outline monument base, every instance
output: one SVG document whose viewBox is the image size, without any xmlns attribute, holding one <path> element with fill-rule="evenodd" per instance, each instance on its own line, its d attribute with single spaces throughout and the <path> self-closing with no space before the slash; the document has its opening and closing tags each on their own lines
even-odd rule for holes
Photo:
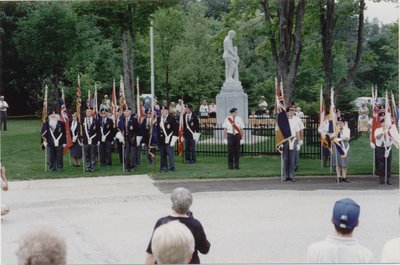
<svg viewBox="0 0 400 265">
<path fill-rule="evenodd" d="M 242 119 L 247 127 L 248 121 L 248 97 L 246 93 L 244 93 L 242 86 L 240 81 L 236 81 L 234 82 L 226 82 L 224 83 L 220 92 L 216 97 L 217 115 L 217 124 L 222 125 L 226 117 L 230 115 L 229 110 L 234 107 L 237 108 L 237 115 Z"/>
</svg>

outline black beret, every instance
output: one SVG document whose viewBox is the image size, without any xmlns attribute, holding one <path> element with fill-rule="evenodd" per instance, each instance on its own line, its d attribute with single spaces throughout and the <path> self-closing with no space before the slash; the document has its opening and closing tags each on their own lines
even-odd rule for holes
<svg viewBox="0 0 400 265">
<path fill-rule="evenodd" d="M 145 114 L 147 114 L 151 113 L 151 110 L 149 109 L 145 109 Z"/>
<path fill-rule="evenodd" d="M 191 109 L 193 108 L 192 104 L 185 104 L 185 107 Z"/>
<path fill-rule="evenodd" d="M 101 112 L 106 111 L 104 112 L 108 112 L 108 110 L 104 108 L 103 108 L 99 111 Z"/>
<path fill-rule="evenodd" d="M 343 117 L 339 117 L 338 116 L 337 121 L 345 122 L 345 119 Z"/>
<path fill-rule="evenodd" d="M 169 110 L 169 107 L 164 105 L 160 107 L 162 108 L 161 109 Z"/>
<path fill-rule="evenodd" d="M 231 108 L 229 112 L 232 113 L 236 112 L 237 110 L 237 108 Z"/>
</svg>

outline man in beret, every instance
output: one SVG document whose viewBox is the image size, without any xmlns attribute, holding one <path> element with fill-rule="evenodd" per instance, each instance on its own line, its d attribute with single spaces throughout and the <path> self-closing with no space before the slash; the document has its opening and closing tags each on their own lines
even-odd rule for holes
<svg viewBox="0 0 400 265">
<path fill-rule="evenodd" d="M 161 116 L 157 118 L 158 141 L 159 141 L 160 156 L 161 160 L 160 167 L 161 172 L 171 172 L 175 171 L 174 158 L 174 147 L 176 142 L 178 138 L 178 125 L 173 115 L 169 114 L 169 110 L 168 106 L 163 105 L 161 108 Z M 169 167 L 167 161 L 167 156 L 169 159 Z"/>
<path fill-rule="evenodd" d="M 392 185 L 391 174 L 392 151 L 391 150 L 392 145 L 392 141 L 388 134 L 389 129 L 385 121 L 386 117 L 385 116 L 385 110 L 380 108 L 378 115 L 379 115 L 380 127 L 375 129 L 375 162 L 376 174 L 379 178 L 379 184 L 385 184 Z"/>
<path fill-rule="evenodd" d="M 151 109 L 146 109 L 145 112 L 146 116 L 142 123 L 142 130 L 144 134 L 143 136 L 142 143 L 144 143 L 146 148 L 146 158 L 149 165 L 153 164 L 155 157 L 156 151 L 158 144 L 158 138 L 157 121 L 155 111 L 151 111 Z"/>
<path fill-rule="evenodd" d="M 48 151 L 49 163 L 49 171 L 51 172 L 57 170 L 62 173 L 63 169 L 63 149 L 66 144 L 66 135 L 65 124 L 60 120 L 60 116 L 54 109 L 48 117 L 48 121 L 42 129 L 43 145 L 47 147 Z"/>
<path fill-rule="evenodd" d="M 222 126 L 224 129 L 224 143 L 228 145 L 228 169 L 239 169 L 240 145 L 244 143 L 244 130 L 243 132 L 244 125 L 243 121 L 237 114 L 237 108 L 233 108 L 229 110 L 230 114 L 224 121 Z"/>
<path fill-rule="evenodd" d="M 93 116 L 93 111 L 91 107 L 88 107 L 85 113 L 86 115 L 83 120 L 81 124 L 82 124 L 82 130 L 83 148 L 84 152 L 83 152 L 85 164 L 86 171 L 94 172 L 96 168 L 97 147 L 100 143 L 100 124 L 98 119 Z"/>
<path fill-rule="evenodd" d="M 100 123 L 100 146 L 99 150 L 100 154 L 100 165 L 103 166 L 110 167 L 112 164 L 112 144 L 114 137 L 114 124 L 112 119 L 108 118 L 108 113 L 107 109 L 101 109 L 100 114 L 101 118 Z"/>
<path fill-rule="evenodd" d="M 185 157 L 186 163 L 192 164 L 196 163 L 196 154 L 195 147 L 196 143 L 199 139 L 200 135 L 200 128 L 198 116 L 192 112 L 192 108 L 193 108 L 191 104 L 186 104 L 188 105 L 185 105 L 186 112 L 183 117 L 184 130 L 185 148 Z"/>
<path fill-rule="evenodd" d="M 311 244 L 308 248 L 307 253 L 307 263 L 370 263 L 372 256 L 372 252 L 357 242 L 353 237 L 353 230 L 358 226 L 359 222 L 360 207 L 356 202 L 349 198 L 345 198 L 337 201 L 335 203 L 331 220 L 335 228 L 335 235 L 329 235 L 325 240 Z"/>
</svg>

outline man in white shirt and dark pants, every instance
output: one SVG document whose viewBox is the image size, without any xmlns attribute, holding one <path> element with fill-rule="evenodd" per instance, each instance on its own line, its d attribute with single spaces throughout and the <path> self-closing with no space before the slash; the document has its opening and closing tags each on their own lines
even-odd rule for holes
<svg viewBox="0 0 400 265">
<path fill-rule="evenodd" d="M 4 96 L 0 96 L 0 130 L 3 129 L 4 129 L 5 132 L 7 129 L 7 110 L 9 107 L 9 106 L 5 100 L 4 102 Z"/>
<path fill-rule="evenodd" d="M 225 120 L 222 127 L 224 128 L 224 143 L 228 145 L 228 168 L 231 169 L 236 168 L 234 169 L 239 169 L 240 145 L 244 143 L 244 130 L 243 132 L 244 125 L 243 121 L 237 114 L 237 108 L 232 108 L 230 111 L 230 115 Z"/>
</svg>

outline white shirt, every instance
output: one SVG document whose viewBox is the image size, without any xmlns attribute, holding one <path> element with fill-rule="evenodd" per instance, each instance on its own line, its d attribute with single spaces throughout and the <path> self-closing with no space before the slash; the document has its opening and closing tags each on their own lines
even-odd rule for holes
<svg viewBox="0 0 400 265">
<path fill-rule="evenodd" d="M 208 105 L 201 105 L 199 109 L 200 115 L 203 116 L 208 116 L 209 110 Z"/>
<path fill-rule="evenodd" d="M 234 130 L 232 125 L 228 118 L 231 118 L 239 129 L 243 129 L 244 128 L 244 124 L 242 119 L 238 116 L 236 116 L 234 120 L 232 116 L 228 116 L 224 121 L 222 127 L 227 130 L 227 133 L 231 134 L 235 134 L 239 133 L 236 129 Z"/>
<path fill-rule="evenodd" d="M 3 100 L 2 102 L 0 99 L 0 111 L 5 111 L 3 112 L 7 111 L 7 107 L 8 109 L 9 107 L 6 101 Z"/>
<path fill-rule="evenodd" d="M 399 238 L 395 238 L 388 241 L 386 243 L 384 246 L 382 253 L 381 259 L 381 263 L 400 263 L 400 236 Z"/>
<path fill-rule="evenodd" d="M 290 128 L 291 132 L 291 136 L 295 137 L 297 133 L 300 132 L 301 125 L 302 125 L 304 130 L 304 125 L 300 119 L 300 118 L 293 116 L 291 117 L 293 118 L 288 118 Z"/>
<path fill-rule="evenodd" d="M 384 128 L 380 127 L 376 129 L 375 130 L 375 140 L 376 146 L 381 147 L 388 147 L 392 145 L 392 142 L 389 136 L 387 134 L 386 138 L 386 142 L 383 136 L 379 139 L 378 140 L 376 136 L 382 133 L 383 129 Z"/>
<path fill-rule="evenodd" d="M 372 258 L 372 252 L 363 246 L 358 243 L 354 238 L 347 238 L 336 236 L 330 235 L 325 240 L 311 244 L 308 248 L 307 253 L 307 262 L 310 263 L 369 263 Z"/>
<path fill-rule="evenodd" d="M 347 127 L 343 127 L 343 129 L 338 131 L 341 133 L 340 134 L 340 138 L 344 141 L 349 141 L 350 139 L 351 132 L 349 128 Z"/>
</svg>

